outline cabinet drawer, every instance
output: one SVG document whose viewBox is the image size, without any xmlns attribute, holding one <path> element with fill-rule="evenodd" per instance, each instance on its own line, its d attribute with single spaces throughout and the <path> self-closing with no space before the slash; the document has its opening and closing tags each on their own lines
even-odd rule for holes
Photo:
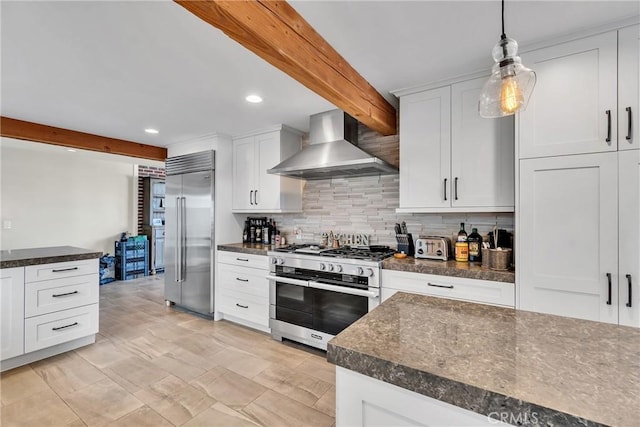
<svg viewBox="0 0 640 427">
<path fill-rule="evenodd" d="M 98 274 L 90 274 L 81 276 L 29 283 L 25 285 L 25 317 L 30 317 L 82 306 L 97 303 L 99 299 L 99 293 Z"/>
<path fill-rule="evenodd" d="M 265 277 L 268 273 L 266 270 L 242 267 L 231 265 L 219 264 L 219 284 L 220 289 L 227 289 L 264 298 L 268 298 L 269 294 L 269 282 Z"/>
<path fill-rule="evenodd" d="M 515 307 L 515 293 L 514 284 L 481 280 L 406 272 L 383 270 L 381 288 L 386 289 L 433 296 L 511 307 Z"/>
<path fill-rule="evenodd" d="M 267 270 L 269 269 L 268 258 L 266 255 L 255 255 L 236 252 L 220 251 L 218 253 L 218 262 L 221 263 L 261 269 Z"/>
<path fill-rule="evenodd" d="M 75 276 L 98 273 L 99 258 L 95 258 L 93 259 L 36 265 L 25 267 L 25 282 L 27 283 Z"/>
<path fill-rule="evenodd" d="M 258 324 L 268 328 L 269 316 L 269 303 L 268 298 L 262 298 L 244 294 L 228 290 L 221 290 L 219 297 L 219 304 L 218 311 Z"/>
<path fill-rule="evenodd" d="M 29 318 L 25 320 L 25 351 L 26 353 L 38 350 L 97 333 L 98 331 L 98 304 L 92 304 L 90 305 Z"/>
</svg>

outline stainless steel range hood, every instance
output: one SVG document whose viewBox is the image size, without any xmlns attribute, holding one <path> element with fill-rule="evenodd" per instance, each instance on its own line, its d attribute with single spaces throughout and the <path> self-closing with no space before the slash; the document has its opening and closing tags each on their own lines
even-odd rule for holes
<svg viewBox="0 0 640 427">
<path fill-rule="evenodd" d="M 310 145 L 266 172 L 275 174 L 310 180 L 318 179 L 337 178 L 391 174 L 398 174 L 398 168 L 368 153 L 357 147 L 357 120 L 340 110 L 333 110 L 310 116 Z"/>
</svg>

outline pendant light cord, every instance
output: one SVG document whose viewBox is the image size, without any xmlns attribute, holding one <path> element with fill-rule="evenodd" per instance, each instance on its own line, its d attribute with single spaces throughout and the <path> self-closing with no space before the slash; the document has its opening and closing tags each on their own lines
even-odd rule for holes
<svg viewBox="0 0 640 427">
<path fill-rule="evenodd" d="M 501 38 L 506 38 L 505 32 L 504 9 L 504 5 L 505 1 L 503 0 L 501 1 L 502 9 L 502 15 L 501 13 L 502 21 L 502 33 Z"/>
</svg>

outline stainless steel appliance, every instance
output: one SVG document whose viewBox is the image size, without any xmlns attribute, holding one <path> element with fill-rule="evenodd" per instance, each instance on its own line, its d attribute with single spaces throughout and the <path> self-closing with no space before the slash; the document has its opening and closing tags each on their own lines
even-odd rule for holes
<svg viewBox="0 0 640 427">
<path fill-rule="evenodd" d="M 214 234 L 214 165 L 215 155 L 214 151 L 207 151 L 167 159 L 166 163 L 165 270 L 165 300 L 195 312 L 212 317 L 214 310 L 214 266 L 213 262 Z"/>
<path fill-rule="evenodd" d="M 318 179 L 393 174 L 398 174 L 398 168 L 358 147 L 358 121 L 341 110 L 332 110 L 310 116 L 309 144 L 300 151 L 267 171 L 268 173 L 310 180 Z"/>
<path fill-rule="evenodd" d="M 270 273 L 268 277 L 270 284 L 270 324 L 272 338 L 280 340 L 285 338 L 326 350 L 328 341 L 337 334 L 378 305 L 380 300 L 380 262 L 395 252 L 387 247 L 369 248 L 352 248 L 346 247 L 333 249 L 312 245 L 292 245 L 268 252 L 270 264 Z"/>
<path fill-rule="evenodd" d="M 415 258 L 419 258 L 441 260 L 447 261 L 451 254 L 451 242 L 449 238 L 436 236 L 420 236 L 416 241 L 416 245 Z"/>
</svg>

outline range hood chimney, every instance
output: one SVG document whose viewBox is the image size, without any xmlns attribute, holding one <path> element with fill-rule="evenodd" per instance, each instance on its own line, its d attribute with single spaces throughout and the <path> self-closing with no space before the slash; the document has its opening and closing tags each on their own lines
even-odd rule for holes
<svg viewBox="0 0 640 427">
<path fill-rule="evenodd" d="M 357 147 L 358 121 L 341 110 L 332 110 L 310 116 L 310 145 L 267 171 L 268 173 L 310 180 L 391 174 L 398 174 L 398 168 L 368 153 Z"/>
</svg>

